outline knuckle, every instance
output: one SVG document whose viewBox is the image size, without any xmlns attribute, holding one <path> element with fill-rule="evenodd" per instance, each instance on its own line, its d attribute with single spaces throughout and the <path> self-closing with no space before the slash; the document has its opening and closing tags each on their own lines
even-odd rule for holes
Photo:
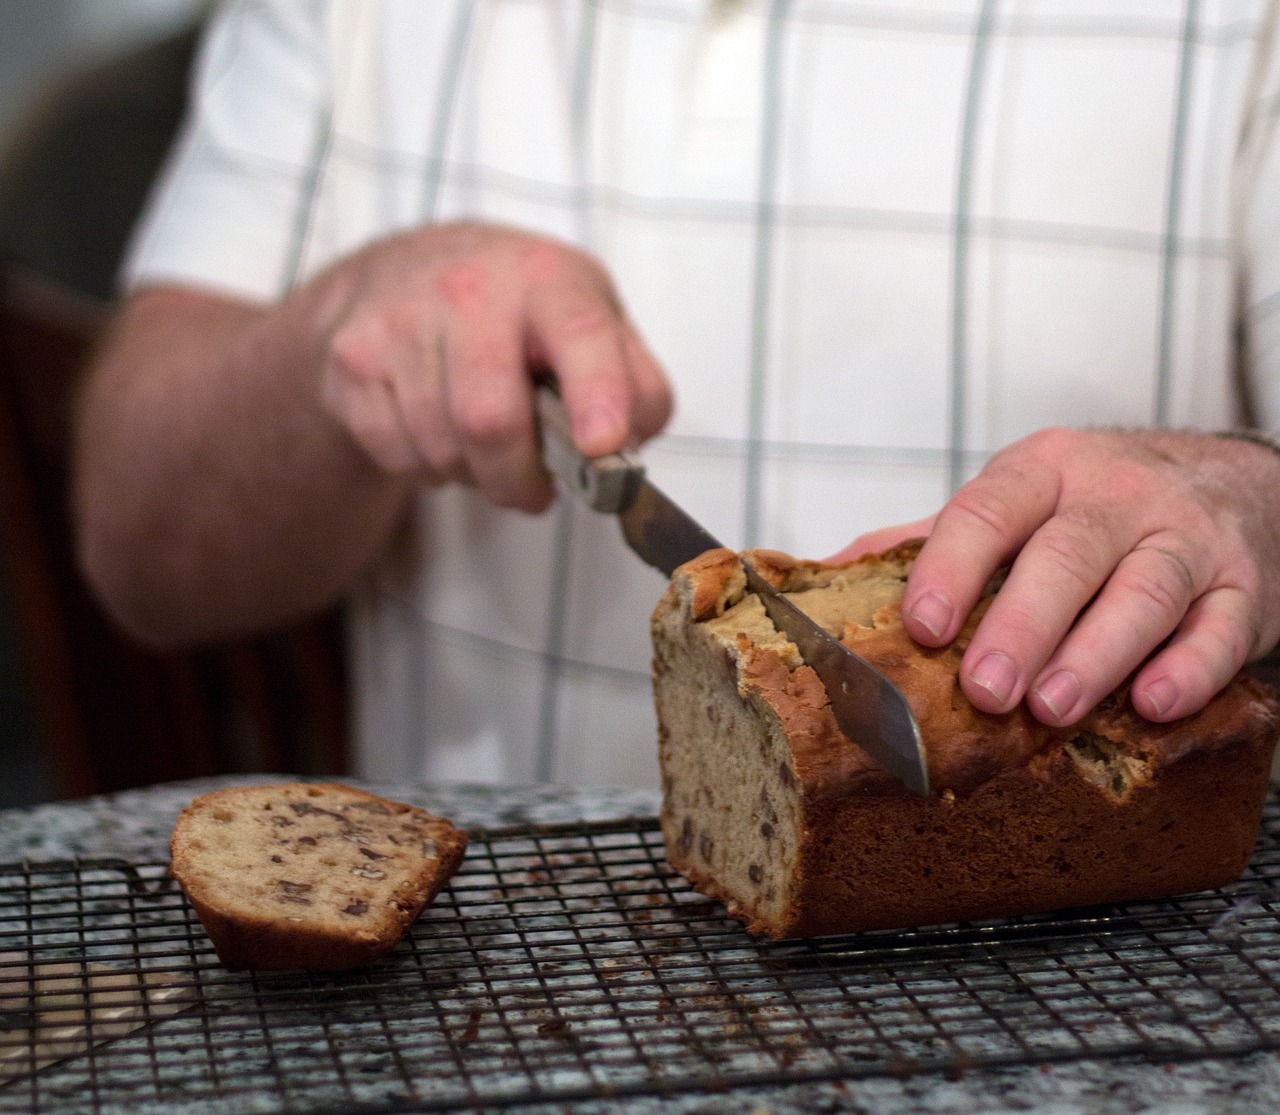
<svg viewBox="0 0 1280 1115">
<path fill-rule="evenodd" d="M 435 291 L 443 302 L 455 309 L 473 305 L 482 301 L 489 296 L 491 283 L 488 269 L 483 261 L 472 258 L 464 258 L 449 261 L 441 265 L 435 279 Z"/>
<path fill-rule="evenodd" d="M 1224 580 L 1240 591 L 1251 606 L 1252 614 L 1261 615 L 1275 612 L 1280 601 L 1276 590 L 1280 587 L 1272 577 L 1265 576 L 1262 570 L 1253 562 L 1246 561 L 1236 563 L 1236 567 L 1224 571 Z"/>
<path fill-rule="evenodd" d="M 1244 664 L 1255 641 L 1254 629 L 1252 625 L 1239 626 L 1219 624 L 1205 630 L 1200 641 L 1202 667 L 1212 678 L 1232 674 Z"/>
<path fill-rule="evenodd" d="M 1250 658 L 1263 644 L 1264 636 L 1262 626 L 1263 618 L 1259 610 L 1251 605 L 1251 598 L 1241 597 L 1232 589 L 1229 595 L 1237 601 L 1231 609 L 1219 612 L 1218 621 L 1210 627 L 1211 633 L 1216 634 L 1224 649 L 1233 671 Z"/>
<path fill-rule="evenodd" d="M 1079 431 L 1063 427 L 1048 427 L 1033 432 L 1017 443 L 1019 448 L 1034 455 L 1043 457 L 1053 462 L 1071 457 L 1076 451 L 1084 434 Z"/>
<path fill-rule="evenodd" d="M 516 253 L 518 273 L 529 287 L 553 287 L 575 285 L 591 291 L 596 299 L 620 317 L 621 308 L 607 271 L 594 256 L 569 245 L 543 238 L 530 238 L 521 242 Z"/>
<path fill-rule="evenodd" d="M 1159 569 L 1163 570 L 1163 576 L 1177 585 L 1188 601 L 1198 593 L 1199 587 L 1190 562 L 1173 549 L 1157 546 L 1143 547 L 1143 552 L 1153 555 L 1157 560 Z"/>
<path fill-rule="evenodd" d="M 455 396 L 453 407 L 454 426 L 463 442 L 482 447 L 503 446 L 518 437 L 524 427 L 516 409 L 494 392 L 469 392 Z"/>
<path fill-rule="evenodd" d="M 999 611 L 1000 641 L 1003 645 L 1016 648 L 1039 644 L 1045 639 L 1048 633 L 1047 625 L 1035 609 L 1019 602 L 1003 600 Z"/>
<path fill-rule="evenodd" d="M 1013 503 L 1006 495 L 1001 485 L 993 484 L 981 477 L 961 487 L 952 498 L 946 510 L 953 516 L 957 515 L 973 519 L 1001 538 L 1011 538 L 1015 535 L 1019 517 Z"/>
<path fill-rule="evenodd" d="M 1089 546 L 1088 540 L 1105 536 L 1114 530 L 1114 516 L 1108 509 L 1095 502 L 1078 501 L 1063 505 L 1055 513 L 1053 522 L 1063 530 L 1065 535 L 1083 549 Z"/>
<path fill-rule="evenodd" d="M 597 303 L 576 306 L 568 309 L 555 324 L 554 335 L 551 340 L 552 345 L 562 349 L 578 342 L 604 336 L 615 330 L 618 324 L 611 310 L 602 304 Z"/>
<path fill-rule="evenodd" d="M 1145 602 L 1157 614 L 1174 619 L 1184 614 L 1191 600 L 1190 588 L 1183 573 L 1174 571 L 1169 561 L 1156 568 L 1127 569 L 1122 572 L 1118 571 L 1113 578 L 1115 588 L 1127 596 Z"/>
<path fill-rule="evenodd" d="M 1092 594 L 1104 572 L 1100 568 L 1100 553 L 1096 544 L 1090 541 L 1090 535 L 1083 535 L 1074 530 L 1042 528 L 1036 535 L 1033 552 L 1037 562 L 1050 564 L 1056 574 L 1067 579 Z"/>
<path fill-rule="evenodd" d="M 560 281 L 564 276 L 569 266 L 571 253 L 567 247 L 550 240 L 540 239 L 531 239 L 521 244 L 518 253 L 518 261 L 520 272 L 527 282 L 534 285 L 541 285 Z"/>
<path fill-rule="evenodd" d="M 383 375 L 384 362 L 381 358 L 381 347 L 378 343 L 373 329 L 362 320 L 357 319 L 344 324 L 333 333 L 329 343 L 329 362 L 338 377 L 354 385 L 365 385 L 379 380 Z"/>
</svg>

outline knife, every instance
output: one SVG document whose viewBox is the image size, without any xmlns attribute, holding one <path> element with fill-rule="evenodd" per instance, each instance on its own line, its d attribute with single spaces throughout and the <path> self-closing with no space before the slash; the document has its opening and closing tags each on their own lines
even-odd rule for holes
<svg viewBox="0 0 1280 1115">
<path fill-rule="evenodd" d="M 772 622 L 797 646 L 805 663 L 814 669 L 826 689 L 837 724 L 845 735 L 860 746 L 912 791 L 923 795 L 929 792 L 928 772 L 919 727 L 903 694 L 887 677 L 832 636 L 771 585 L 747 561 L 742 561 L 749 589 L 758 596 Z M 535 391 L 544 463 L 561 484 L 598 512 L 617 515 L 626 542 L 637 555 L 669 577 L 683 563 L 723 545 L 645 478 L 643 466 L 624 453 L 586 459 L 575 446 L 566 410 L 554 388 L 542 384 Z"/>
</svg>

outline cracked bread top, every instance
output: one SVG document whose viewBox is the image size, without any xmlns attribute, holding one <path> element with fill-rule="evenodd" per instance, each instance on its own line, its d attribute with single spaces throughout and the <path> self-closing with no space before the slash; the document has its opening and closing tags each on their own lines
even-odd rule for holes
<svg viewBox="0 0 1280 1115">
<path fill-rule="evenodd" d="M 922 648 L 905 632 L 900 611 L 907 575 L 922 542 L 918 540 L 838 566 L 799 560 L 777 552 L 758 550 L 744 553 L 762 576 L 829 632 L 873 664 L 902 689 L 921 727 L 932 786 L 943 794 L 968 795 L 995 776 L 1014 767 L 1031 767 L 1053 743 L 1063 742 L 1083 774 L 1118 797 L 1184 757 L 1277 733 L 1280 710 L 1266 686 L 1242 673 L 1200 713 L 1166 725 L 1145 721 L 1132 710 L 1123 686 L 1075 726 L 1059 730 L 1039 723 L 1023 705 L 1004 715 L 990 715 L 971 706 L 958 684 L 958 668 L 973 632 L 999 582 L 995 580 L 955 641 L 943 649 Z M 867 753 L 847 740 L 836 726 L 823 685 L 787 637 L 775 629 L 755 594 L 748 593 L 739 557 L 728 550 L 710 551 L 677 570 L 658 613 L 682 608 L 724 651 L 736 667 L 740 692 L 764 698 L 786 726 L 797 778 L 812 796 L 874 791 L 898 785 Z"/>
</svg>

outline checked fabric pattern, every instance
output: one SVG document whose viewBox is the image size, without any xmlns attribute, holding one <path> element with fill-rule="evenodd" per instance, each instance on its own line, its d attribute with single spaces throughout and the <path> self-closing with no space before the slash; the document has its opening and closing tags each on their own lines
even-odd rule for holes
<svg viewBox="0 0 1280 1115">
<path fill-rule="evenodd" d="M 369 239 L 419 222 L 467 217 L 531 227 L 587 246 L 607 264 L 630 312 L 677 386 L 678 415 L 644 456 L 653 479 L 729 546 L 762 545 L 820 558 L 867 529 L 928 515 L 998 447 L 1045 425 L 1280 426 L 1280 167 L 1273 146 L 1278 97 L 1275 4 L 1247 0 L 239 0 L 217 17 L 204 48 L 195 112 L 136 238 L 125 282 L 187 281 L 266 300 Z M 380 778 L 460 778 L 655 785 L 656 765 L 646 618 L 663 584 L 621 545 L 615 525 L 565 501 L 538 519 L 490 510 L 466 490 L 426 491 L 399 544 L 352 595 L 360 774 Z"/>
</svg>

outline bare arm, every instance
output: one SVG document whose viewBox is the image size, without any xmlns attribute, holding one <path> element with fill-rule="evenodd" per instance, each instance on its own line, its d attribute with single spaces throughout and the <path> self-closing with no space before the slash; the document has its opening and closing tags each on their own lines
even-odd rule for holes
<svg viewBox="0 0 1280 1115">
<path fill-rule="evenodd" d="M 165 643 L 225 635 L 291 618 L 326 604 L 366 563 L 394 526 L 410 489 L 405 480 L 378 471 L 321 406 L 312 382 L 321 342 L 311 335 L 302 305 L 272 312 L 206 293 L 158 287 L 138 294 L 125 306 L 86 388 L 79 415 L 77 504 L 82 564 L 104 600 L 125 626 L 150 642 Z"/>
<path fill-rule="evenodd" d="M 671 405 L 666 381 L 631 328 L 601 270 L 584 255 L 557 244 L 509 230 L 461 225 L 415 230 L 356 253 L 272 307 L 258 307 L 207 292 L 168 286 L 141 291 L 124 308 L 87 382 L 78 417 L 76 503 L 82 564 L 107 605 L 127 628 L 151 642 L 167 644 L 224 636 L 294 618 L 336 599 L 386 543 L 418 484 L 458 481 L 477 484 L 494 503 L 536 512 L 548 504 L 552 489 L 537 457 L 528 368 L 544 364 L 557 373 L 583 451 L 603 453 L 652 435 L 665 421 Z"/>
</svg>

